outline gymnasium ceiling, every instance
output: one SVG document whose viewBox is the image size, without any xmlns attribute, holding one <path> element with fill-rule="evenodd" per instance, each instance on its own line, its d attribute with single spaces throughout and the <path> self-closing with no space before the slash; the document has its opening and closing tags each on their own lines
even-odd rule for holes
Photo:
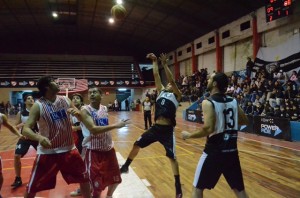
<svg viewBox="0 0 300 198">
<path fill-rule="evenodd" d="M 126 9 L 128 13 L 125 19 L 112 25 L 108 24 L 108 18 L 111 16 L 110 11 L 115 2 L 114 0 L 0 0 L 0 53 L 77 54 L 110 55 L 132 55 L 137 58 L 144 58 L 147 52 L 168 52 L 177 48 L 201 36 L 249 13 L 261 7 L 265 4 L 265 0 L 123 0 Z M 52 11 L 57 11 L 59 15 L 58 19 L 54 19 L 51 15 Z"/>
</svg>

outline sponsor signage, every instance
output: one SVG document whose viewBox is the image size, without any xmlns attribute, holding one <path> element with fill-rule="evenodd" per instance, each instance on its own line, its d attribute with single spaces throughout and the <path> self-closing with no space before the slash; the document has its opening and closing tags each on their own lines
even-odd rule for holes
<svg viewBox="0 0 300 198">
<path fill-rule="evenodd" d="M 145 82 L 143 80 L 137 79 L 117 79 L 119 80 L 111 79 L 76 79 L 76 88 L 78 83 L 80 86 L 80 91 L 82 91 L 82 89 L 87 89 L 87 87 L 85 86 L 91 87 L 89 86 L 109 87 L 138 87 L 145 86 Z M 0 79 L 0 88 L 22 87 L 27 88 L 36 87 L 38 79 L 33 80 L 31 79 L 18 79 L 14 80 L 6 79 Z M 77 91 L 79 90 L 74 90 Z"/>
<path fill-rule="evenodd" d="M 202 116 L 202 112 L 198 110 L 191 110 L 187 109 L 186 112 L 186 120 L 193 122 L 201 123 L 203 122 L 202 119 L 203 121 Z"/>
<path fill-rule="evenodd" d="M 289 119 L 281 118 L 270 117 L 266 117 L 254 116 L 253 127 L 253 129 L 256 134 L 274 138 L 279 139 L 284 139 L 289 141 L 291 140 L 291 136 L 290 125 Z"/>
</svg>

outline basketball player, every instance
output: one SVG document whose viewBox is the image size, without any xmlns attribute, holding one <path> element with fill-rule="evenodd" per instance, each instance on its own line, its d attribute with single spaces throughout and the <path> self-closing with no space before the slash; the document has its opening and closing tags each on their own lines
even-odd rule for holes
<svg viewBox="0 0 300 198">
<path fill-rule="evenodd" d="M 213 189 L 222 174 L 223 174 L 228 183 L 235 193 L 237 197 L 247 197 L 244 186 L 242 173 L 237 148 L 238 125 L 244 125 L 248 123 L 248 120 L 242 109 L 239 107 L 237 101 L 231 97 L 225 95 L 226 89 L 228 85 L 228 77 L 223 73 L 215 73 L 217 74 L 212 74 L 208 81 L 208 88 L 210 92 L 210 98 L 206 99 L 202 102 L 202 107 L 204 114 L 204 127 L 193 133 L 182 131 L 182 139 L 207 137 L 207 141 L 202 155 L 198 163 L 194 179 L 192 197 L 195 198 L 202 198 L 204 189 Z"/>
<path fill-rule="evenodd" d="M 68 113 L 77 114 L 76 108 L 67 97 L 56 95 L 59 91 L 59 87 L 52 77 L 48 76 L 44 76 L 39 79 L 37 86 L 42 97 L 35 102 L 30 111 L 29 117 L 23 128 L 23 134 L 32 140 L 38 141 L 37 154 L 31 174 L 29 183 L 28 183 L 24 197 L 35 197 L 36 192 L 55 188 L 56 182 L 56 176 L 59 170 L 67 184 L 74 183 L 80 183 L 81 191 L 84 198 L 90 197 L 90 187 L 88 181 L 88 177 L 83 160 L 75 146 L 72 135 L 72 125 Z M 38 120 L 39 127 L 39 133 L 34 133 L 32 129 Z"/>
<path fill-rule="evenodd" d="M 76 118 L 78 117 L 70 115 L 72 124 L 72 128 L 75 145 L 80 153 L 82 152 L 82 146 L 83 136 L 82 131 L 80 125 L 80 121 Z M 72 102 L 76 108 L 80 110 L 83 105 L 83 98 L 81 94 L 77 93 L 72 96 Z"/>
<path fill-rule="evenodd" d="M 82 119 L 81 126 L 84 135 L 83 146 L 86 147 L 85 159 L 86 167 L 88 167 L 88 171 L 90 180 L 90 184 L 92 187 L 92 192 L 93 198 L 99 198 L 102 191 L 107 187 L 108 187 L 107 197 L 112 197 L 113 193 L 118 185 L 122 181 L 121 178 L 119 167 L 110 131 L 113 129 L 120 128 L 125 126 L 130 122 L 127 120 L 123 120 L 115 124 L 108 125 L 108 118 L 107 107 L 101 104 L 102 92 L 98 87 L 89 88 L 88 95 L 89 100 L 90 104 L 82 107 L 81 112 Z"/>
<path fill-rule="evenodd" d="M 80 122 L 76 116 L 70 115 L 72 126 L 73 136 L 75 145 L 84 160 L 84 158 L 82 150 L 83 149 L 82 146 L 83 136 L 80 124 Z M 80 110 L 83 105 L 83 98 L 81 94 L 77 93 L 72 96 L 72 102 L 76 108 Z M 71 192 L 70 195 L 72 197 L 77 196 L 81 196 L 81 193 L 80 188 L 75 189 L 77 190 Z"/>
<path fill-rule="evenodd" d="M 36 151 L 38 143 L 39 142 L 26 139 L 19 139 L 19 140 L 16 145 L 14 160 L 14 164 L 15 172 L 16 176 L 14 182 L 14 183 L 10 185 L 14 188 L 20 187 L 22 185 L 21 172 L 21 159 L 28 151 L 31 145 Z M 21 111 L 19 111 L 16 117 L 17 118 L 16 123 L 16 127 L 20 130 L 21 130 L 28 118 L 30 110 L 34 103 L 34 98 L 30 95 L 25 95 L 23 99 L 24 100 L 25 108 Z M 38 128 L 37 123 L 32 130 L 35 132 L 38 132 Z"/>
<path fill-rule="evenodd" d="M 18 131 L 15 127 L 13 127 L 11 123 L 8 121 L 7 116 L 1 113 L 0 114 L 0 131 L 2 125 L 6 126 L 9 130 L 20 138 L 24 138 L 23 137 Z M 0 155 L 0 198 L 1 196 L 1 190 L 3 182 L 2 166 L 2 162 L 1 157 Z"/>
<path fill-rule="evenodd" d="M 155 119 L 154 117 L 155 124 L 138 138 L 138 139 L 134 144 L 132 149 L 125 163 L 121 168 L 121 173 L 125 173 L 128 172 L 128 168 L 131 163 L 137 155 L 141 148 L 146 147 L 155 142 L 158 141 L 163 145 L 166 151 L 166 155 L 170 160 L 175 179 L 176 195 L 177 198 L 182 197 L 182 193 L 179 172 L 179 167 L 178 162 L 176 158 L 175 151 L 175 143 L 174 128 L 176 124 L 176 119 L 175 121 L 177 107 L 181 98 L 181 93 L 179 90 L 167 65 L 167 58 L 166 54 L 161 54 L 160 59 L 165 71 L 168 82 L 169 82 L 166 87 L 163 86 L 159 75 L 158 65 L 157 58 L 153 53 L 147 54 L 147 58 L 151 59 L 153 63 L 153 72 L 156 86 L 159 93 L 155 105 Z"/>
<path fill-rule="evenodd" d="M 149 129 L 148 128 L 148 121 L 149 123 L 149 127 L 153 126 L 152 125 L 152 121 L 151 116 L 152 115 L 154 110 L 153 109 L 153 105 L 150 100 L 149 96 L 146 96 L 145 100 L 142 103 L 142 111 L 144 114 L 145 130 Z"/>
</svg>

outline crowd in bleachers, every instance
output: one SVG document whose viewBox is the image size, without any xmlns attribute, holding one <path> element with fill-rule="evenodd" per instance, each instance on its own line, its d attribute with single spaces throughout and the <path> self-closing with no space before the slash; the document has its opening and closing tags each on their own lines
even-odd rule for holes
<svg viewBox="0 0 300 198">
<path fill-rule="evenodd" d="M 294 71 L 289 75 L 281 70 L 270 73 L 263 69 L 259 69 L 257 70 L 253 70 L 251 77 L 239 76 L 238 73 L 234 72 L 229 76 L 229 83 L 226 94 L 235 98 L 246 114 L 257 116 L 269 116 L 274 117 L 287 118 L 293 121 L 300 121 L 300 72 Z M 177 81 L 183 95 L 183 101 L 197 102 L 200 104 L 205 96 L 207 96 L 206 90 L 207 84 L 207 78 L 208 74 L 207 69 L 201 69 L 200 71 L 196 71 L 192 76 L 181 76 Z"/>
</svg>

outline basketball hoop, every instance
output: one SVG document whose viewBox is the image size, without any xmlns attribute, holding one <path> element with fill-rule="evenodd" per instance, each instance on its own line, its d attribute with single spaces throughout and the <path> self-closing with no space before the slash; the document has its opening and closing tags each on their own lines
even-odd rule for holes
<svg viewBox="0 0 300 198">
<path fill-rule="evenodd" d="M 68 96 L 69 91 L 71 91 L 76 88 L 75 78 L 58 78 L 57 80 L 60 90 L 65 92 L 66 96 L 67 98 Z"/>
<path fill-rule="evenodd" d="M 87 79 L 83 79 L 67 78 L 59 78 L 55 80 L 58 85 L 60 90 L 58 94 L 63 95 L 69 96 L 68 95 L 68 94 L 72 94 L 80 92 L 85 91 L 88 89 L 88 83 Z"/>
</svg>

